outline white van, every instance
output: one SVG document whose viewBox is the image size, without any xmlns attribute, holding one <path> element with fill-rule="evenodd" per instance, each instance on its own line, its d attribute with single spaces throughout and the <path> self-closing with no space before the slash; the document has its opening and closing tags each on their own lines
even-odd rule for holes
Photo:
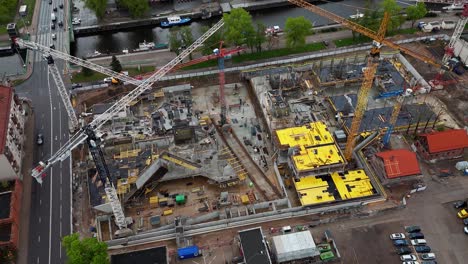
<svg viewBox="0 0 468 264">
<path fill-rule="evenodd" d="M 55 22 L 56 21 L 56 17 L 54 13 L 53 14 L 52 12 L 51 17 L 52 22 Z"/>
</svg>

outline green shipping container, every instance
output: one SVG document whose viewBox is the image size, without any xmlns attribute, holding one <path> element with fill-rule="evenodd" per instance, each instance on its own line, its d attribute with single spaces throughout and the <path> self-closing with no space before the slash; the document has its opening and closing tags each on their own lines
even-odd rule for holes
<svg viewBox="0 0 468 264">
<path fill-rule="evenodd" d="M 333 252 L 332 251 L 328 251 L 328 252 L 321 253 L 320 255 L 320 259 L 323 261 L 325 261 L 333 259 L 335 257 Z"/>
<path fill-rule="evenodd" d="M 185 204 L 186 200 L 185 195 L 177 195 L 176 198 L 176 203 L 179 204 Z"/>
</svg>

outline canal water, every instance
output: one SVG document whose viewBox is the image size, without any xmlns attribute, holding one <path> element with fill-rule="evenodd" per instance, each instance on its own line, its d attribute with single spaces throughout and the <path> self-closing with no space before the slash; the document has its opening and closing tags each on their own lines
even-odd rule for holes
<svg viewBox="0 0 468 264">
<path fill-rule="evenodd" d="M 100 35 L 81 37 L 75 39 L 75 43 L 72 47 L 71 53 L 78 57 L 88 56 L 97 51 L 103 54 L 108 53 L 116 53 L 120 52 L 124 49 L 132 50 L 138 48 L 139 43 L 144 41 L 160 43 L 168 43 L 169 30 L 158 27 L 153 28 L 142 28 L 124 32 L 106 33 Z M 332 22 L 320 16 L 314 14 L 302 8 L 290 6 L 291 7 L 282 7 L 251 12 L 254 23 L 260 22 L 268 26 L 278 25 L 283 28 L 287 18 L 294 17 L 303 16 L 311 21 L 315 26 L 319 26 L 331 23 Z M 364 7 L 366 1 L 362 0 L 343 0 L 345 1 L 326 2 L 318 5 L 322 8 L 346 18 L 357 13 L 356 7 Z M 190 26 L 195 37 L 200 37 L 202 26 L 209 26 L 216 22 L 220 17 L 207 20 L 200 20 L 192 22 Z M 397 1 L 404 8 L 409 5 L 410 1 Z M 373 4 L 376 5 L 381 1 L 377 0 L 373 0 Z"/>
</svg>

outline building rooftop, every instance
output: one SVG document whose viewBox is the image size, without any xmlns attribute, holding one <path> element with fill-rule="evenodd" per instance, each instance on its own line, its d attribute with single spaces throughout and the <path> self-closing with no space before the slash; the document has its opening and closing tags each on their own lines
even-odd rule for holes
<svg viewBox="0 0 468 264">
<path fill-rule="evenodd" d="M 323 166 L 331 165 L 336 164 L 344 164 L 345 162 L 338 148 L 334 145 L 328 145 L 310 148 L 302 149 L 298 155 L 291 156 L 296 167 L 299 172 L 303 171 L 307 171 L 313 169 Z"/>
<path fill-rule="evenodd" d="M 340 196 L 342 200 L 364 197 L 370 196 L 374 194 L 374 189 L 368 177 L 363 170 L 355 170 L 353 171 L 348 171 L 344 173 L 339 173 L 335 172 L 331 174 L 333 181 Z"/>
<path fill-rule="evenodd" d="M 384 164 L 386 175 L 389 179 L 401 177 L 421 174 L 418 161 L 415 153 L 411 151 L 404 149 L 400 149 L 396 150 L 393 150 L 381 152 L 375 154 L 382 159 Z"/>
<path fill-rule="evenodd" d="M 332 202 L 336 200 L 333 194 L 328 191 L 329 189 L 328 183 L 325 182 L 327 186 L 316 187 L 298 191 L 300 201 L 303 206 L 319 204 L 319 203 Z"/>
<path fill-rule="evenodd" d="M 449 130 L 424 134 L 419 135 L 426 138 L 428 146 L 428 150 L 430 153 L 434 153 L 453 150 L 463 148 L 468 148 L 468 135 L 466 130 L 462 129 L 452 129 L 454 130 Z"/>
<path fill-rule="evenodd" d="M 300 232 L 297 232 L 276 236 L 273 237 L 273 241 L 274 251 L 277 258 L 278 262 L 283 262 L 306 258 L 311 257 L 318 256 L 320 253 L 316 247 L 314 240 L 310 231 L 304 231 Z"/>
<path fill-rule="evenodd" d="M 310 147 L 330 144 L 334 144 L 334 140 L 326 125 L 322 122 L 310 122 L 310 128 L 306 126 L 296 127 L 281 129 L 276 131 L 280 145 L 285 146 L 294 147 L 299 146 Z"/>
<path fill-rule="evenodd" d="M 130 252 L 122 254 L 114 255 L 111 256 L 111 264 L 126 264 L 143 263 L 147 263 L 164 264 L 168 263 L 167 256 L 167 248 L 164 246 L 159 247 L 143 250 Z"/>
<path fill-rule="evenodd" d="M 0 84 L 0 154 L 4 153 L 4 148 L 6 143 L 7 133 L 9 121 L 10 111 L 11 102 L 12 98 L 13 90 L 11 87 L 1 86 Z"/>
<path fill-rule="evenodd" d="M 268 250 L 266 246 L 263 234 L 261 229 L 262 228 L 258 227 L 256 228 L 240 231 L 239 232 L 240 241 L 245 263 L 248 264 L 271 264 L 271 261 Z"/>
</svg>

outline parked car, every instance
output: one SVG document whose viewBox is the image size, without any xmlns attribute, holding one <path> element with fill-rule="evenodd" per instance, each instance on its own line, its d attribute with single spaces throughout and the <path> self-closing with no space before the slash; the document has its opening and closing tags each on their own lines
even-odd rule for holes
<svg viewBox="0 0 468 264">
<path fill-rule="evenodd" d="M 414 226 L 409 226 L 405 227 L 406 232 L 411 233 L 417 233 L 421 231 L 421 228 L 419 226 L 413 225 Z"/>
<path fill-rule="evenodd" d="M 390 239 L 395 240 L 400 239 L 404 239 L 406 238 L 404 234 L 402 233 L 395 233 L 390 235 Z"/>
<path fill-rule="evenodd" d="M 465 234 L 468 234 L 468 226 L 465 226 L 464 229 Z"/>
<path fill-rule="evenodd" d="M 419 264 L 419 262 L 417 261 L 406 261 L 402 262 L 402 264 Z"/>
<path fill-rule="evenodd" d="M 56 34 L 54 32 L 52 35 L 52 40 L 56 40 Z"/>
<path fill-rule="evenodd" d="M 104 83 L 111 83 L 112 81 L 112 77 L 107 77 L 103 79 Z"/>
<path fill-rule="evenodd" d="M 49 49 L 55 49 L 55 45 L 53 44 L 52 43 L 49 47 L 51 48 Z"/>
<path fill-rule="evenodd" d="M 54 7 L 53 10 L 55 12 L 57 12 L 57 7 Z"/>
<path fill-rule="evenodd" d="M 463 220 L 464 225 L 468 226 L 468 218 L 464 219 Z"/>
<path fill-rule="evenodd" d="M 37 145 L 42 145 L 44 143 L 44 139 L 43 134 L 39 133 L 37 136 L 37 140 L 36 141 Z"/>
<path fill-rule="evenodd" d="M 428 246 L 416 246 L 414 247 L 416 252 L 419 253 L 429 253 L 431 250 L 432 249 Z"/>
<path fill-rule="evenodd" d="M 71 87 L 73 89 L 79 88 L 82 87 L 82 84 L 78 83 L 73 83 Z"/>
<path fill-rule="evenodd" d="M 411 243 L 413 246 L 422 245 L 426 245 L 427 243 L 428 242 L 424 239 L 413 239 L 412 241 L 411 239 Z"/>
<path fill-rule="evenodd" d="M 459 200 L 461 201 L 457 201 L 453 203 L 454 208 L 457 209 L 466 208 L 467 204 L 467 202 L 465 201 Z"/>
<path fill-rule="evenodd" d="M 426 260 L 434 260 L 436 257 L 437 256 L 433 253 L 423 253 L 425 254 L 421 254 L 421 259 Z"/>
<path fill-rule="evenodd" d="M 407 236 L 411 239 L 424 239 L 424 234 L 420 233 L 412 233 Z"/>
<path fill-rule="evenodd" d="M 404 255 L 400 256 L 401 261 L 412 261 L 417 260 L 417 257 L 416 256 L 412 254 L 407 254 L 409 255 Z"/>
<path fill-rule="evenodd" d="M 52 0 L 49 0 L 49 4 L 52 4 Z"/>
<path fill-rule="evenodd" d="M 397 251 L 396 251 L 398 255 L 406 255 L 412 253 L 412 252 L 411 248 L 407 247 L 401 247 L 397 248 Z"/>
<path fill-rule="evenodd" d="M 433 260 L 430 260 L 426 261 L 422 261 L 421 264 L 437 264 L 437 261 Z"/>
<path fill-rule="evenodd" d="M 462 210 L 458 212 L 457 216 L 462 219 L 468 218 L 468 210 L 466 209 L 462 209 Z"/>
<path fill-rule="evenodd" d="M 63 27 L 63 22 L 61 21 L 59 21 L 58 24 L 59 27 Z"/>
<path fill-rule="evenodd" d="M 54 30 L 55 30 L 55 23 L 51 23 L 51 29 Z"/>
<path fill-rule="evenodd" d="M 407 240 L 400 239 L 398 240 L 394 240 L 393 242 L 394 246 L 398 246 L 396 247 L 403 246 L 408 246 L 409 244 Z"/>
<path fill-rule="evenodd" d="M 60 9 L 63 9 L 63 5 L 62 2 L 59 6 Z"/>
</svg>

